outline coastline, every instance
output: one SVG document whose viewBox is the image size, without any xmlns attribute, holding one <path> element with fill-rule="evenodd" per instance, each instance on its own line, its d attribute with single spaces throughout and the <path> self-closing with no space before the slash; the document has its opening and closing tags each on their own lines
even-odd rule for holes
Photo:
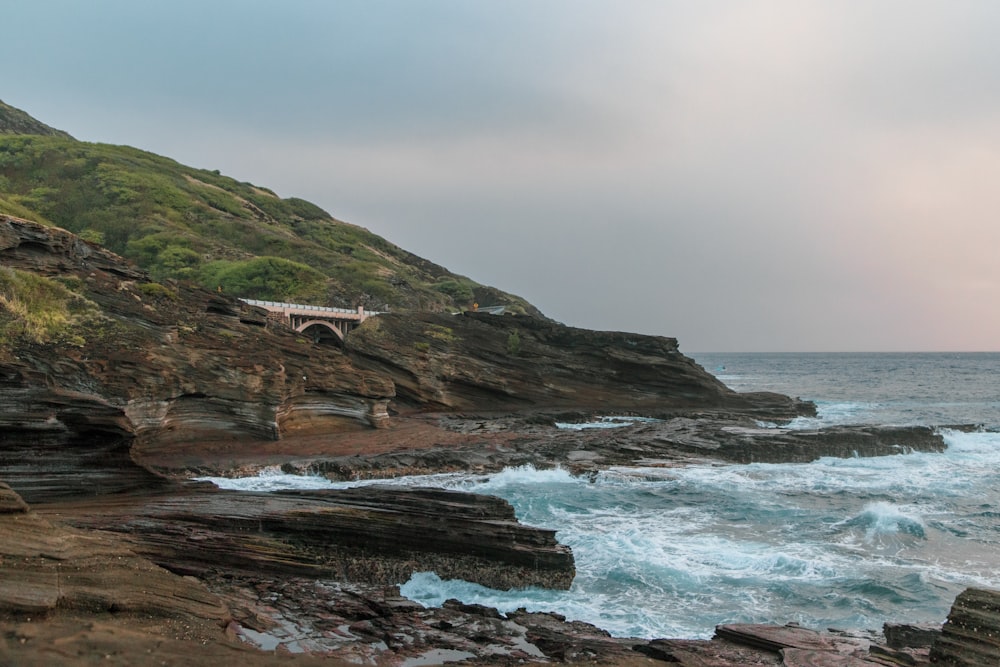
<svg viewBox="0 0 1000 667">
<path fill-rule="evenodd" d="M 0 215 L 0 256 L 12 281 L 45 285 L 35 309 L 60 308 L 68 323 L 50 335 L 14 334 L 0 352 L 0 480 L 10 485 L 0 492 L 0 661 L 16 664 L 137 664 L 156 657 L 169 664 L 210 664 L 229 654 L 248 665 L 277 663 L 288 653 L 308 664 L 307 651 L 323 652 L 294 633 L 290 613 L 337 646 L 331 660 L 416 666 L 460 657 L 489 664 L 549 661 L 641 664 L 651 656 L 713 656 L 707 664 L 778 664 L 774 648 L 754 648 L 725 639 L 661 643 L 615 638 L 593 626 L 546 613 L 499 614 L 495 609 L 455 602 L 428 610 L 400 597 L 395 585 L 416 571 L 446 568 L 483 584 L 568 586 L 576 566 L 554 532 L 519 523 L 509 503 L 476 496 L 393 490 L 244 496 L 187 480 L 204 475 L 246 475 L 267 466 L 343 480 L 458 471 L 492 473 L 510 466 L 562 467 L 584 477 L 620 464 L 681 468 L 693 462 L 811 461 L 823 456 L 874 456 L 944 449 L 941 435 L 926 427 L 847 426 L 810 430 L 779 427 L 795 417 L 816 415 L 815 404 L 772 392 L 735 393 L 679 350 L 675 338 L 582 330 L 534 317 L 413 312 L 369 318 L 338 347 L 314 343 L 234 298 L 181 282 L 158 283 L 120 257 L 60 229 Z M 556 422 L 579 422 L 610 413 L 655 418 L 609 434 L 556 428 Z M 818 641 L 811 633 L 807 646 L 864 652 L 871 636 Z M 254 634 L 274 652 L 251 652 L 238 638 Z"/>
<path fill-rule="evenodd" d="M 481 664 L 542 661 L 591 662 L 629 665 L 667 659 L 666 655 L 715 656 L 716 664 L 773 664 L 773 650 L 745 645 L 732 639 L 694 640 L 647 640 L 615 638 L 594 627 L 549 613 L 501 614 L 495 610 L 454 602 L 429 610 L 400 596 L 397 588 L 357 571 L 352 581 L 336 582 L 319 574 L 248 575 L 246 567 L 228 571 L 224 566 L 195 571 L 199 588 L 226 611 L 221 618 L 194 618 L 188 608 L 149 613 L 138 600 L 134 611 L 123 614 L 121 602 L 109 602 L 106 608 L 83 614 L 72 604 L 35 614 L 35 621 L 28 621 L 23 614 L 4 614 L 5 636 L 26 639 L 12 648 L 19 660 L 44 662 L 42 643 L 72 647 L 84 656 L 99 638 L 127 663 L 156 636 L 176 634 L 176 641 L 200 640 L 205 664 L 235 650 L 246 665 L 268 664 L 279 655 L 292 654 L 297 663 L 310 664 L 308 656 L 323 655 L 349 663 L 361 660 L 387 664 L 429 664 L 420 660 L 464 659 Z M 176 478 L 212 471 L 243 475 L 274 464 L 289 472 L 330 475 L 334 478 L 392 476 L 422 472 L 494 472 L 510 464 L 561 465 L 581 475 L 628 461 L 654 461 L 659 466 L 680 466 L 728 457 L 739 457 L 749 426 L 735 427 L 730 419 L 680 417 L 618 429 L 612 445 L 604 433 L 558 430 L 548 424 L 556 417 L 535 415 L 486 418 L 424 415 L 400 419 L 395 430 L 368 431 L 364 438 L 311 438 L 245 449 L 236 468 L 226 468 L 239 444 L 211 451 L 202 465 L 191 467 L 191 452 L 180 451 L 174 463 L 162 458 L 150 464 L 161 473 L 171 469 Z M 127 519 L 143 516 L 142 506 L 171 497 L 169 492 L 155 496 L 129 495 L 41 505 L 34 512 L 49 522 L 124 542 L 131 554 L 144 552 L 180 574 L 187 567 L 176 560 L 172 568 L 161 531 L 153 548 L 140 546 L 144 537 Z M 919 659 L 930 651 L 928 645 L 889 648 L 883 635 L 877 630 L 817 636 L 825 650 L 866 654 L 872 650 L 908 651 Z M 691 443 L 701 428 L 703 438 L 729 432 L 742 445 L 729 453 Z M 207 542 L 218 555 L 218 539 L 203 531 L 192 543 L 190 534 L 173 548 L 175 555 Z M 277 653 L 245 651 L 253 643 Z M 931 437 L 915 441 L 933 449 L 937 442 Z M 15 653 L 30 642 L 39 652 Z M 759 438 L 774 437 L 774 429 L 760 429 Z M 664 445 L 667 430 L 675 435 L 672 445 Z M 187 630 L 179 634 L 173 629 L 179 622 Z M 171 641 L 166 641 L 163 656 L 169 656 Z M 811 456 L 830 453 L 814 447 Z M 827 443 L 835 448 L 842 433 Z M 377 452 L 365 457 L 357 448 Z"/>
</svg>

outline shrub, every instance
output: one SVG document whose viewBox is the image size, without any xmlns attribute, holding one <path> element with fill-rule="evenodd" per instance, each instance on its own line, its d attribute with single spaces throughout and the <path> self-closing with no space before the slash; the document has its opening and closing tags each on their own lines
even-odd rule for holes
<svg viewBox="0 0 1000 667">
<path fill-rule="evenodd" d="M 99 307 L 87 299 L 70 291 L 66 286 L 55 280 L 27 272 L 0 266 L 0 340 L 7 341 L 19 339 L 37 343 L 58 342 L 81 346 L 85 341 L 81 334 L 88 333 L 91 327 L 103 317 Z"/>
<path fill-rule="evenodd" d="M 221 260 L 202 265 L 197 279 L 206 287 L 213 289 L 220 286 L 225 292 L 238 296 L 267 300 L 301 299 L 322 294 L 326 276 L 309 266 L 278 257 L 265 256 L 241 261 L 231 261 Z"/>
<path fill-rule="evenodd" d="M 434 289 L 449 296 L 457 303 L 470 303 L 474 301 L 473 284 L 466 279 L 445 279 L 439 281 L 433 285 Z"/>
<path fill-rule="evenodd" d="M 104 233 L 98 230 L 90 228 L 88 228 L 81 231 L 78 236 L 84 240 L 99 245 L 104 245 L 105 241 L 105 237 Z"/>
<path fill-rule="evenodd" d="M 144 283 L 139 286 L 139 291 L 146 296 L 154 298 L 165 298 L 172 301 L 177 301 L 179 297 L 175 291 L 159 283 Z"/>
<path fill-rule="evenodd" d="M 449 343 L 457 339 L 454 333 L 454 331 L 449 327 L 433 324 L 428 326 L 428 328 L 424 330 L 424 334 L 429 337 L 439 340 L 446 343 Z"/>
<path fill-rule="evenodd" d="M 521 349 L 521 340 L 518 332 L 515 330 L 508 335 L 507 342 L 507 351 L 512 356 L 519 356 Z"/>
</svg>

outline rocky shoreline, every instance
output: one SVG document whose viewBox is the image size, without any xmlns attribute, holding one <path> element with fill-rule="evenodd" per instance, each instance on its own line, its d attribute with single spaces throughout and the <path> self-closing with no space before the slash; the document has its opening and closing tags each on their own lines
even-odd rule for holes
<svg viewBox="0 0 1000 667">
<path fill-rule="evenodd" d="M 0 665 L 168 664 L 209 665 L 221 660 L 237 660 L 248 665 L 309 664 L 322 658 L 324 664 L 419 665 L 461 661 L 471 664 L 515 664 L 553 662 L 632 665 L 662 662 L 697 665 L 842 665 L 995 664 L 1000 646 L 1000 592 L 969 589 L 959 597 L 945 626 L 899 624 L 868 632 L 822 631 L 790 625 L 724 625 L 709 640 L 616 638 L 588 624 L 570 621 L 556 613 L 500 612 L 487 607 L 449 601 L 439 608 L 426 608 L 401 596 L 396 586 L 375 582 L 392 559 L 383 553 L 380 564 L 369 562 L 353 572 L 336 569 L 328 551 L 326 564 L 304 562 L 302 546 L 277 549 L 265 536 L 289 533 L 276 528 L 252 531 L 236 522 L 214 530 L 183 528 L 199 512 L 193 500 L 205 495 L 217 509 L 239 494 L 186 489 L 157 496 L 115 497 L 31 508 L 6 484 L 0 489 Z M 492 516 L 499 501 L 458 493 L 445 498 L 449 503 L 470 503 L 464 514 Z M 390 488 L 399 505 L 414 502 L 409 493 Z M 311 494 L 288 494 L 279 503 L 309 501 Z M 355 503 L 373 490 L 368 486 L 353 495 Z M 237 505 L 252 504 L 255 494 L 246 494 Z M 256 545 L 238 559 L 233 550 Z M 417 500 L 427 500 L 428 491 L 414 490 Z M 221 520 L 222 514 L 202 514 L 204 519 Z"/>
<path fill-rule="evenodd" d="M 997 597 L 988 591 L 966 592 L 943 631 L 921 629 L 854 636 L 786 626 L 725 626 L 713 640 L 623 639 L 555 614 L 499 611 L 455 602 L 429 610 L 401 597 L 395 584 L 424 569 L 501 588 L 536 586 L 568 588 L 575 572 L 572 553 L 547 530 L 520 525 L 506 501 L 457 492 L 378 486 L 327 492 L 240 494 L 189 481 L 197 475 L 247 475 L 269 466 L 341 480 L 459 471 L 487 474 L 518 465 L 565 468 L 581 476 L 616 466 L 669 467 L 698 463 L 805 462 L 824 456 L 880 456 L 945 449 L 941 435 L 922 427 L 785 428 L 790 419 L 815 415 L 815 405 L 779 394 L 736 394 L 679 351 L 675 339 L 574 329 L 541 318 L 415 313 L 373 317 L 346 338 L 344 347 L 317 345 L 234 299 L 180 283 L 160 284 L 122 259 L 62 230 L 0 215 L 0 260 L 7 282 L 41 285 L 44 299 L 23 309 L 51 308 L 66 324 L 56 335 L 9 335 L 0 356 L 0 664 L 285 664 L 338 664 L 417 665 L 459 661 L 486 664 L 549 662 L 636 664 L 663 661 L 694 665 L 781 664 L 918 664 L 934 657 L 943 664 L 997 664 Z M 599 415 L 640 415 L 650 419 L 599 432 L 558 428 L 556 422 L 582 422 Z"/>
</svg>

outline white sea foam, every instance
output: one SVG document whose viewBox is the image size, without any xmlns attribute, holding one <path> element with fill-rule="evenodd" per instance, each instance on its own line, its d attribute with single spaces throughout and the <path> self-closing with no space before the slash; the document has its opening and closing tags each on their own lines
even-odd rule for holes
<svg viewBox="0 0 1000 667">
<path fill-rule="evenodd" d="M 253 476 L 245 477 L 204 477 L 194 478 L 200 481 L 206 481 L 211 482 L 222 489 L 252 492 L 272 492 L 282 490 L 305 490 L 329 488 L 336 488 L 336 484 L 318 475 L 295 475 L 283 473 L 279 468 L 271 467 L 262 470 Z"/>
<path fill-rule="evenodd" d="M 840 525 L 863 528 L 866 532 L 866 541 L 870 542 L 878 537 L 888 535 L 908 535 L 920 538 L 926 538 L 926 528 L 920 516 L 911 509 L 907 510 L 891 503 L 882 501 L 867 504 L 859 514 L 845 521 Z"/>
<path fill-rule="evenodd" d="M 604 429 L 618 428 L 639 423 L 649 423 L 661 421 L 653 418 L 634 416 L 602 416 L 595 421 L 587 422 L 554 422 L 557 428 L 569 430 Z"/>
<path fill-rule="evenodd" d="M 806 464 L 701 465 L 665 469 L 617 467 L 583 478 L 559 468 L 540 470 L 528 465 L 489 475 L 450 474 L 337 484 L 319 477 L 296 477 L 273 469 L 243 480 L 210 478 L 224 487 L 259 491 L 283 488 L 340 488 L 370 483 L 443 487 L 502 496 L 511 502 L 522 522 L 557 529 L 557 539 L 573 548 L 578 573 L 571 591 L 532 590 L 496 591 L 462 581 L 443 581 L 429 572 L 415 575 L 402 587 L 405 595 L 430 606 L 452 597 L 509 611 L 522 607 L 595 623 L 616 635 L 706 637 L 719 622 L 801 622 L 809 626 L 875 627 L 892 618 L 942 619 L 956 594 L 967 585 L 1000 587 L 996 556 L 1000 531 L 1000 433 L 943 432 L 948 451 L 869 458 L 826 458 Z"/>
</svg>

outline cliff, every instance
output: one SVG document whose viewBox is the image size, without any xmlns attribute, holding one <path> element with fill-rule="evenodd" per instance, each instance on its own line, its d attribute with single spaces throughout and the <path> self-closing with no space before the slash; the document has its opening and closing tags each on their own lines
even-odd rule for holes
<svg viewBox="0 0 1000 667">
<path fill-rule="evenodd" d="M 105 493 L 149 486 L 155 479 L 131 460 L 137 451 L 152 453 L 193 441 L 209 449 L 212 443 L 275 439 L 319 431 L 327 433 L 378 427 L 387 420 L 386 407 L 395 390 L 386 376 L 356 368 L 337 348 L 315 346 L 285 328 L 267 328 L 260 314 L 229 298 L 188 285 L 156 283 L 121 258 L 62 230 L 0 215 L 0 334 L 4 342 L 0 357 L 0 464 L 6 478 L 30 502 L 87 493 Z"/>
<path fill-rule="evenodd" d="M 346 349 L 313 343 L 286 327 L 269 322 L 264 312 L 220 293 L 177 282 L 158 283 L 120 257 L 63 230 L 3 215 L 0 219 L 0 334 L 5 342 L 0 358 L 0 467 L 9 481 L 29 502 L 155 486 L 158 480 L 134 460 L 190 459 L 192 467 L 215 450 L 232 452 L 251 442 L 291 441 L 320 433 L 327 438 L 389 426 L 389 405 L 395 411 L 540 411 L 558 409 L 618 411 L 736 410 L 786 419 L 813 407 L 775 394 L 735 394 L 678 351 L 674 339 L 574 329 L 534 317 L 419 313 L 373 317 L 347 337 Z"/>
<path fill-rule="evenodd" d="M 346 339 L 346 348 L 355 365 L 390 376 L 396 388 L 396 405 L 426 410 L 483 412 L 551 409 L 599 410 L 609 413 L 669 414 L 673 411 L 708 410 L 730 410 L 782 419 L 814 413 L 814 406 L 773 393 L 735 393 L 679 351 L 676 339 L 617 332 L 602 332 L 569 327 L 541 318 L 468 312 L 460 315 L 429 313 L 387 314 L 367 321 Z"/>
</svg>

